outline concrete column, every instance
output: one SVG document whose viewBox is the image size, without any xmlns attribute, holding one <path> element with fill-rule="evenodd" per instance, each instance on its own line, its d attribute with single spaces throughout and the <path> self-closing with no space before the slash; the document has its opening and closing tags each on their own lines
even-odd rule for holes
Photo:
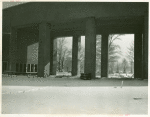
<svg viewBox="0 0 150 117">
<path fill-rule="evenodd" d="M 143 37 L 143 77 L 141 78 L 145 79 L 148 79 L 148 42 L 149 44 L 148 39 L 148 16 L 147 14 L 144 18 L 144 24 Z"/>
<path fill-rule="evenodd" d="M 79 75 L 80 75 L 80 58 L 78 57 L 80 57 L 81 43 L 81 36 L 75 35 L 73 36 L 72 51 L 72 76 Z"/>
<path fill-rule="evenodd" d="M 95 78 L 96 66 L 96 27 L 95 18 L 93 17 L 89 18 L 88 18 L 86 22 L 85 35 L 85 65 L 84 69 L 85 73 L 91 73 L 92 78 Z"/>
<path fill-rule="evenodd" d="M 137 32 L 135 33 L 134 46 L 134 78 L 142 78 L 142 34 L 140 30 L 139 32 Z"/>
<path fill-rule="evenodd" d="M 17 46 L 17 29 L 15 28 L 11 28 L 11 33 L 9 45 L 9 71 L 16 71 L 16 60 Z"/>
<path fill-rule="evenodd" d="M 52 75 L 56 75 L 57 67 L 57 40 L 58 39 L 54 38 L 52 40 L 51 38 L 51 43 L 50 56 L 50 64 L 51 62 L 50 67 L 50 74 Z"/>
<path fill-rule="evenodd" d="M 101 49 L 101 77 L 108 77 L 108 40 L 109 34 L 102 34 L 102 38 Z"/>
<path fill-rule="evenodd" d="M 38 77 L 44 77 L 49 76 L 50 66 L 50 29 L 48 25 L 49 24 L 42 22 L 44 23 L 39 24 L 39 49 L 38 53 L 39 51 L 38 56 Z"/>
</svg>

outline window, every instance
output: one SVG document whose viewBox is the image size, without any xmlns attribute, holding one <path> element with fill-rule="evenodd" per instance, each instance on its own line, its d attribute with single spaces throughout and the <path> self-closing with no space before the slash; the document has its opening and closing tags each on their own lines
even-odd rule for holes
<svg viewBox="0 0 150 117">
<path fill-rule="evenodd" d="M 30 72 L 30 64 L 27 64 L 27 72 Z"/>
<path fill-rule="evenodd" d="M 35 64 L 35 72 L 37 72 L 37 64 Z"/>
</svg>

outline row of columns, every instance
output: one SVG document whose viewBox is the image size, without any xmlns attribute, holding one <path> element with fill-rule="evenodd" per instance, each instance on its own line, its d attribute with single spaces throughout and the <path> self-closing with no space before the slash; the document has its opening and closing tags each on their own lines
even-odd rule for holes
<svg viewBox="0 0 150 117">
<path fill-rule="evenodd" d="M 42 23 L 40 24 L 39 25 L 39 47 L 38 68 L 38 76 L 41 77 L 48 75 L 52 75 L 56 74 L 57 60 L 57 52 L 56 47 L 58 47 L 54 44 L 57 44 L 53 38 L 50 32 L 50 28 L 46 23 Z M 91 73 L 92 78 L 96 77 L 95 76 L 95 72 L 96 68 L 95 69 L 96 61 L 96 29 L 95 18 L 88 18 L 86 22 L 85 47 L 85 73 Z M 77 34 L 76 33 L 73 37 L 73 43 L 72 62 L 72 75 L 79 75 L 80 67 L 80 62 L 79 55 L 81 47 L 81 36 Z M 101 69 L 107 69 L 107 67 L 104 67 Z M 104 62 L 106 62 L 107 64 L 106 58 Z M 105 53 L 103 54 L 107 54 L 109 53 Z M 102 65 L 104 66 L 104 65 L 106 66 L 106 64 Z M 106 74 L 105 72 L 103 75 Z M 106 44 L 105 41 L 104 43 Z M 108 40 L 107 38 L 106 40 Z M 105 48 L 104 46 L 103 48 Z M 108 46 L 108 43 L 107 44 Z"/>
<path fill-rule="evenodd" d="M 94 78 L 95 78 L 96 64 L 96 29 L 95 18 L 89 18 L 88 20 L 87 18 L 86 24 L 85 41 L 85 63 L 84 72 L 87 73 L 91 73 L 91 77 Z M 80 61 L 79 56 L 81 45 L 81 36 L 77 35 L 76 35 L 74 36 L 73 37 L 72 59 L 72 75 L 79 75 L 80 73 Z M 105 33 L 107 34 L 102 34 L 102 43 L 101 48 L 102 46 L 101 57 L 101 77 L 107 77 L 108 73 L 108 38 L 109 34 Z"/>
<path fill-rule="evenodd" d="M 45 22 L 39 24 L 39 43 L 38 64 L 38 76 L 41 77 L 52 75 L 56 75 L 57 61 L 57 42 L 52 35 L 50 30 L 50 26 Z M 147 46 L 148 38 L 148 34 L 147 23 L 146 25 L 147 20 L 145 19 L 144 31 L 143 36 L 144 34 L 144 38 L 142 42 L 142 32 L 139 32 L 135 33 L 135 45 L 134 64 L 135 68 L 134 75 L 135 78 L 147 78 L 148 70 L 147 65 L 148 61 L 147 57 L 148 53 L 148 44 Z M 87 73 L 91 73 L 92 78 L 95 78 L 96 62 L 96 26 L 95 19 L 96 18 L 92 17 L 87 19 L 86 23 L 85 32 L 85 63 L 84 72 Z M 81 43 L 81 36 L 77 35 L 73 35 L 73 42 L 72 63 L 72 75 L 79 75 L 80 65 L 79 54 Z M 108 38 L 109 34 L 108 33 L 104 33 L 103 35 L 102 33 L 102 43 L 101 48 L 102 46 L 101 57 L 101 77 L 107 77 L 108 73 Z M 15 69 L 13 64 L 11 64 L 15 61 L 15 57 L 16 45 L 15 47 L 16 41 L 16 30 L 14 29 L 13 28 L 10 43 L 10 69 Z M 144 46 L 141 45 L 145 44 L 144 45 Z"/>
<path fill-rule="evenodd" d="M 37 72 L 37 68 L 38 68 L 37 64 L 23 64 L 26 65 L 26 72 Z M 29 71 L 28 69 L 29 67 Z"/>
<path fill-rule="evenodd" d="M 14 63 L 8 63 L 10 64 L 6 65 L 6 71 L 10 70 L 10 67 L 14 66 L 13 67 L 12 69 L 11 67 L 11 71 L 22 72 L 37 72 L 37 65 L 35 64 L 28 64 L 16 63 L 12 62 Z M 29 67 L 29 71 L 28 69 Z M 28 65 L 29 65 L 29 66 L 28 67 Z M 32 67 L 32 65 L 33 65 L 33 66 Z M 14 68 L 15 68 L 15 69 L 14 70 Z M 32 68 L 33 68 L 33 69 L 32 70 Z"/>
<path fill-rule="evenodd" d="M 17 66 L 16 71 L 19 72 L 37 72 L 37 64 L 28 64 L 16 63 L 16 68 Z"/>
</svg>

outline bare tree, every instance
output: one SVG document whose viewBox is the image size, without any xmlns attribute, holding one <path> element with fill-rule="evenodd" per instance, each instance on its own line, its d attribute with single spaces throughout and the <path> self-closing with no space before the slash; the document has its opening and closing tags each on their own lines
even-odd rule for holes
<svg viewBox="0 0 150 117">
<path fill-rule="evenodd" d="M 109 54 L 108 61 L 116 61 L 119 57 L 120 53 L 121 55 L 120 46 L 113 43 L 115 42 L 113 41 L 118 40 L 122 40 L 118 37 L 122 35 L 121 34 L 119 35 L 110 35 L 109 37 L 108 52 Z M 101 35 L 97 35 L 96 40 L 97 41 L 96 46 L 96 57 L 97 65 L 96 63 L 97 70 L 98 72 L 102 71 L 100 70 L 101 66 L 100 68 L 101 64 Z M 82 45 L 81 47 L 80 54 L 79 53 L 80 62 L 80 66 L 81 72 L 84 72 L 84 63 L 85 49 Z M 113 68 L 111 69 L 114 69 L 114 65 L 112 66 Z"/>
<path fill-rule="evenodd" d="M 111 61 L 116 61 L 119 57 L 120 54 L 121 56 L 120 46 L 115 44 L 114 43 L 115 40 L 122 40 L 118 37 L 122 35 L 123 34 L 118 34 L 120 35 L 110 35 L 109 38 L 108 51 L 109 55 L 108 59 L 109 63 Z M 101 40 L 102 36 L 101 35 L 97 35 L 96 38 L 96 64 L 97 62 L 96 67 L 96 72 L 100 72 L 101 70 L 100 71 L 101 67 Z M 80 55 L 81 67 L 81 71 L 83 71 L 84 67 L 84 49 L 82 45 Z M 111 65 L 111 68 L 114 69 L 114 65 Z"/>
<path fill-rule="evenodd" d="M 57 40 L 58 45 L 57 48 L 58 64 L 58 69 L 61 73 L 62 72 L 64 68 L 64 64 L 66 53 L 68 52 L 68 48 L 66 47 L 65 46 L 66 42 L 67 43 L 65 39 L 66 38 L 61 38 Z"/>
<path fill-rule="evenodd" d="M 111 35 L 109 35 L 108 41 L 109 39 L 108 48 L 108 53 L 109 57 L 108 55 L 109 67 L 110 69 L 109 70 L 110 72 L 114 71 L 114 62 L 118 61 L 117 60 L 120 56 L 121 55 L 120 46 L 115 44 L 115 42 L 114 44 L 115 40 L 121 40 L 120 37 L 122 34 L 115 35 L 113 34 Z M 96 72 L 100 72 L 101 70 L 100 71 L 101 65 L 101 40 L 102 36 L 101 35 L 97 35 L 96 38 L 96 64 L 97 62 L 96 67 Z"/>
<path fill-rule="evenodd" d="M 123 72 L 124 73 L 126 73 L 128 65 L 128 63 L 126 59 L 124 58 L 122 62 Z"/>
<path fill-rule="evenodd" d="M 100 74 L 101 70 L 101 35 L 97 35 L 96 38 L 96 73 Z"/>
<path fill-rule="evenodd" d="M 116 73 L 119 73 L 120 72 L 119 68 L 120 70 L 120 65 L 117 60 L 116 71 Z"/>
<path fill-rule="evenodd" d="M 81 47 L 79 56 L 80 62 L 80 72 L 84 72 L 84 61 L 85 53 L 85 49 L 82 45 Z"/>
<path fill-rule="evenodd" d="M 71 70 L 72 64 L 72 49 L 68 49 L 68 51 L 66 53 L 64 60 L 64 69 L 68 72 L 72 71 Z"/>
<path fill-rule="evenodd" d="M 133 69 L 134 57 L 134 43 L 132 41 L 130 45 L 127 49 L 128 49 L 127 53 L 127 57 L 130 62 L 131 69 L 131 73 L 133 73 Z"/>
<path fill-rule="evenodd" d="M 109 40 L 108 49 L 108 53 L 109 55 L 108 60 L 109 62 L 114 61 L 115 61 L 119 58 L 120 58 L 121 53 L 120 48 L 120 46 L 115 44 L 114 41 L 117 40 L 122 40 L 119 38 L 121 35 L 122 34 L 115 35 L 113 34 L 109 36 Z"/>
<path fill-rule="evenodd" d="M 114 65 L 115 61 L 113 62 L 114 61 L 110 62 L 109 63 L 109 73 L 114 73 L 114 69 L 115 63 Z"/>
<path fill-rule="evenodd" d="M 121 57 L 119 56 L 123 54 L 121 52 L 120 48 L 121 50 L 120 46 L 114 43 L 116 40 L 121 40 L 120 37 L 121 36 L 123 35 L 121 34 L 116 35 L 112 34 L 110 35 L 109 36 L 108 51 L 108 55 L 109 69 L 109 73 L 113 73 L 114 69 L 114 62 L 118 62 L 116 61 Z M 117 73 L 119 71 L 117 68 Z"/>
</svg>

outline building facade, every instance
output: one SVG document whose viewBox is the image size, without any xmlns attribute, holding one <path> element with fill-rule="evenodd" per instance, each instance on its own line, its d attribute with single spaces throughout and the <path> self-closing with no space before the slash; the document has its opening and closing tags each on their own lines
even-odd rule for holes
<svg viewBox="0 0 150 117">
<path fill-rule="evenodd" d="M 3 57 L 2 56 L 3 64 L 3 71 L 5 70 L 23 72 L 38 72 L 38 76 L 42 77 L 56 74 L 57 60 L 57 43 L 56 38 L 64 36 L 73 36 L 72 61 L 72 74 L 77 76 L 78 72 L 78 49 L 81 35 L 85 35 L 85 65 L 84 69 L 85 73 L 91 73 L 93 79 L 95 78 L 96 60 L 96 34 L 102 34 L 101 61 L 101 77 L 108 77 L 108 38 L 109 34 L 135 34 L 134 49 L 134 77 L 137 78 L 148 79 L 148 14 L 149 4 L 146 2 L 141 3 L 131 2 L 106 2 L 41 2 L 33 2 L 28 3 L 12 7 L 3 10 L 3 27 L 2 25 L 3 33 L 2 39 L 3 43 L 2 51 Z M 30 48 L 32 44 L 36 45 L 35 48 Z"/>
</svg>

